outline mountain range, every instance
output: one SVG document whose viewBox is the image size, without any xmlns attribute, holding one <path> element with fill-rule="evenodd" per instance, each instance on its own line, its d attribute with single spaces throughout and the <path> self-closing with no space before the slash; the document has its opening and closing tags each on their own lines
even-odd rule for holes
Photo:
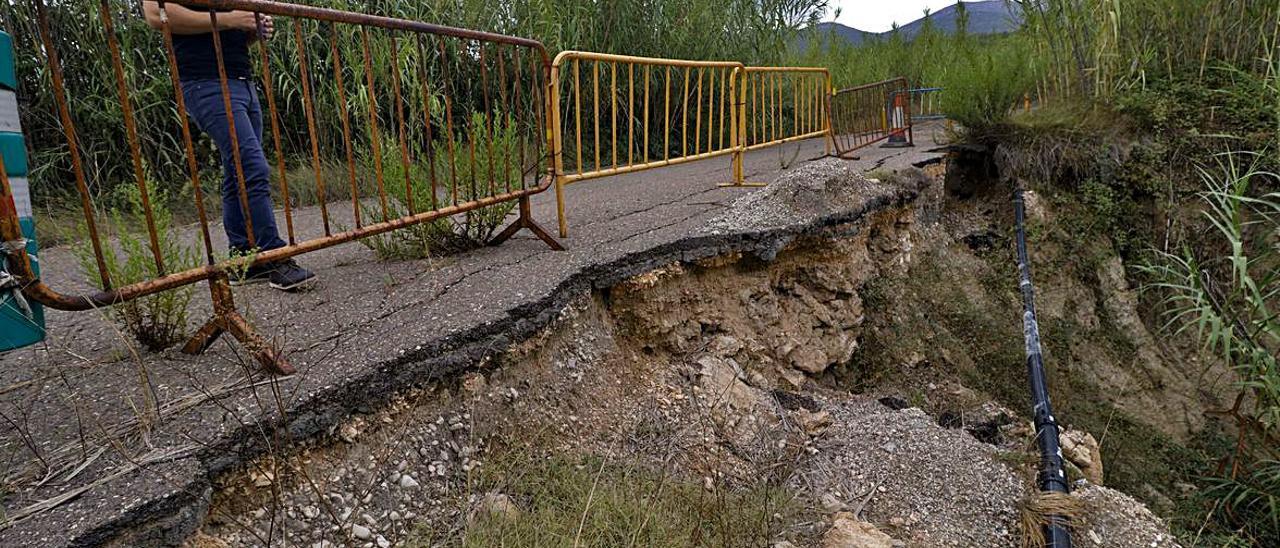
<svg viewBox="0 0 1280 548">
<path fill-rule="evenodd" d="M 968 17 L 967 32 L 974 35 L 1004 34 L 1016 30 L 1021 24 L 1022 18 L 1016 7 L 1012 6 L 1004 0 L 987 0 L 981 1 L 963 2 Z M 955 33 L 960 12 L 956 5 L 950 5 L 921 18 L 901 26 L 896 30 L 904 40 L 912 40 L 920 33 L 926 20 L 930 21 L 938 31 L 948 34 Z M 869 40 L 888 39 L 895 31 L 875 32 L 865 31 L 835 22 L 823 22 L 815 25 L 812 29 L 823 41 L 829 37 L 835 37 L 857 45 Z M 802 50 L 806 45 L 810 32 L 802 32 L 796 44 Z"/>
</svg>

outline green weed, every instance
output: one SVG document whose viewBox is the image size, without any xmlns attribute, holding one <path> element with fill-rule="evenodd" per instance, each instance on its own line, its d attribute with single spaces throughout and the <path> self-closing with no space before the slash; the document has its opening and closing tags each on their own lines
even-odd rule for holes
<svg viewBox="0 0 1280 548">
<path fill-rule="evenodd" d="M 783 525 L 799 511 L 790 494 L 781 488 L 762 485 L 737 489 L 722 485 L 709 492 L 702 485 L 638 466 L 590 458 L 578 460 L 555 457 L 512 463 L 508 470 L 488 473 L 481 483 L 510 495 L 520 510 L 515 514 L 477 512 L 459 538 L 445 538 L 437 531 L 419 530 L 407 546 L 522 547 L 569 546 L 666 547 L 707 546 L 724 547 L 752 547 L 768 545 L 779 533 Z"/>
<path fill-rule="evenodd" d="M 162 276 L 156 264 L 150 242 L 140 193 L 136 185 L 119 185 L 113 196 L 115 204 L 108 214 L 99 216 L 99 231 L 103 236 L 102 255 L 112 287 L 117 288 Z M 145 348 L 152 351 L 159 351 L 183 339 L 187 328 L 187 308 L 192 292 L 192 286 L 184 286 L 177 289 L 161 292 L 110 306 L 107 313 L 115 320 Z M 162 188 L 153 187 L 150 196 L 159 252 L 167 272 L 177 272 L 194 267 L 197 263 L 197 256 L 175 228 L 168 205 L 174 198 Z M 84 275 L 101 287 L 107 286 L 100 272 L 88 237 L 85 233 L 73 249 Z"/>
<path fill-rule="evenodd" d="M 528 185 L 533 176 L 521 173 L 520 159 L 532 152 L 521 153 L 522 144 L 515 119 L 504 115 L 489 117 L 475 112 L 461 135 L 434 141 L 430 156 L 414 150 L 407 167 L 400 149 L 393 138 L 382 137 L 381 142 L 383 184 L 388 196 L 388 218 L 395 218 L 452 204 L 463 203 L 519 189 L 523 178 Z M 516 205 L 509 201 L 363 239 L 363 243 L 383 259 L 408 259 L 425 258 L 433 252 L 455 252 L 484 245 Z M 381 202 L 367 199 L 362 209 L 365 219 L 382 219 Z M 371 158 L 367 160 L 366 173 L 374 172 Z"/>
<path fill-rule="evenodd" d="M 1164 327 L 1171 335 L 1194 335 L 1207 353 L 1233 367 L 1240 387 L 1235 406 L 1225 416 L 1231 421 L 1237 440 L 1232 449 L 1219 461 L 1220 476 L 1205 494 L 1212 503 L 1213 525 L 1264 546 L 1280 544 L 1280 467 L 1274 463 L 1280 459 L 1280 363 L 1274 350 L 1280 342 L 1280 322 L 1275 311 L 1280 308 L 1280 251 L 1275 242 L 1280 233 L 1280 192 L 1266 192 L 1267 186 L 1275 184 L 1277 175 L 1243 164 L 1256 158 L 1221 155 L 1217 171 L 1202 170 L 1204 218 L 1209 228 L 1203 237 L 1189 239 L 1175 251 L 1154 250 L 1139 270 L 1149 278 L 1145 289 L 1158 293 L 1166 320 Z"/>
</svg>

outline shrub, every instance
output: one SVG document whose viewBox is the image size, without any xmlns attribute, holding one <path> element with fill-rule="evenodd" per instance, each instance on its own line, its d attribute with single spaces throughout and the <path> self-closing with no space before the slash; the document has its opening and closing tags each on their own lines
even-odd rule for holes
<svg viewBox="0 0 1280 548">
<path fill-rule="evenodd" d="M 945 90 L 941 95 L 942 111 L 962 126 L 968 132 L 980 135 L 988 133 L 1008 119 L 1013 109 L 1034 86 L 1035 73 L 1026 43 L 1021 40 L 1009 39 L 991 43 L 984 47 L 971 47 L 959 52 L 950 64 L 936 68 L 937 74 L 932 78 Z"/>
<path fill-rule="evenodd" d="M 1233 408 L 1223 415 L 1233 420 L 1237 441 L 1232 452 L 1221 460 L 1222 477 L 1211 481 L 1212 487 L 1203 494 L 1210 499 L 1215 525 L 1260 546 L 1280 546 L 1280 437 L 1280 366 L 1275 351 L 1280 342 L 1280 320 L 1274 311 L 1280 308 L 1280 214 L 1280 193 L 1261 191 L 1276 175 L 1239 165 L 1237 155 L 1220 155 L 1220 173 L 1201 172 L 1208 189 L 1200 194 L 1204 202 L 1204 217 L 1210 228 L 1203 237 L 1173 252 L 1154 250 L 1150 261 L 1138 268 L 1152 279 L 1147 287 L 1162 292 L 1168 329 L 1174 334 L 1195 333 L 1206 350 L 1235 369 L 1240 390 Z"/>
<path fill-rule="evenodd" d="M 520 512 L 490 513 L 478 510 L 462 535 L 424 529 L 417 530 L 406 546 L 519 547 L 566 546 L 637 546 L 660 547 L 695 546 L 765 546 L 781 532 L 781 525 L 800 512 L 791 492 L 762 480 L 743 488 L 721 486 L 711 493 L 699 484 L 633 464 L 602 462 L 597 458 L 571 459 L 561 457 L 525 458 L 505 472 L 481 472 L 480 486 L 510 493 L 520 507 Z"/>
<path fill-rule="evenodd" d="M 98 216 L 100 234 L 104 236 L 102 255 L 113 287 L 121 287 L 160 276 L 152 253 L 140 191 L 134 184 L 117 185 L 109 201 L 113 204 L 107 214 Z M 116 321 L 146 349 L 152 351 L 162 350 L 182 340 L 187 330 L 187 308 L 192 292 L 191 285 L 142 297 L 108 307 L 108 315 Z M 154 188 L 150 195 L 160 254 L 169 273 L 193 268 L 197 263 L 197 256 L 175 229 L 168 205 L 172 198 L 163 188 Z M 73 248 L 83 273 L 100 287 L 104 286 L 86 230 L 82 227 L 82 236 Z M 114 239 L 104 237 L 111 234 Z"/>
<path fill-rule="evenodd" d="M 461 135 L 453 136 L 452 141 L 439 139 L 432 143 L 432 153 L 429 158 L 413 146 L 406 189 L 405 166 L 397 140 L 384 135 L 380 140 L 385 189 L 388 195 L 388 217 L 395 218 L 455 203 L 462 203 L 519 188 L 520 139 L 515 120 L 504 113 L 491 117 L 476 112 Z M 446 253 L 471 249 L 485 244 L 515 206 L 514 202 L 506 202 L 431 221 L 364 239 L 363 243 L 382 259 L 414 259 L 428 257 L 433 250 Z M 382 219 L 381 204 L 374 200 L 366 200 L 363 215 L 369 219 Z M 367 172 L 372 172 L 372 158 L 368 158 Z M 411 202 L 414 207 L 413 213 L 408 209 Z"/>
</svg>

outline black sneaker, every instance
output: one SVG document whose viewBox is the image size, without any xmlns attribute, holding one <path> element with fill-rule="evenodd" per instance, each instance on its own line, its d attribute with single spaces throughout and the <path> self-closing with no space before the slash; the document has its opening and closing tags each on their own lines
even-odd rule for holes
<svg viewBox="0 0 1280 548">
<path fill-rule="evenodd" d="M 273 269 L 269 274 L 270 287 L 284 291 L 294 291 L 315 281 L 315 275 L 310 271 L 300 266 L 292 259 L 287 259 L 272 264 Z"/>
<path fill-rule="evenodd" d="M 272 275 L 277 269 L 277 264 L 258 264 L 249 267 L 245 270 L 243 276 L 232 276 L 229 281 L 231 286 L 239 286 L 265 282 L 269 281 Z"/>
</svg>

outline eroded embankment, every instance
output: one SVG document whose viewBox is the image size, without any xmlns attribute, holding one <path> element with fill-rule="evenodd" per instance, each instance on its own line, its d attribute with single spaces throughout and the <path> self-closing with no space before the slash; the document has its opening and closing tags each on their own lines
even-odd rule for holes
<svg viewBox="0 0 1280 548">
<path fill-rule="evenodd" d="M 937 185 L 915 175 L 908 184 L 886 185 L 823 166 L 779 182 L 771 194 L 809 199 L 807 209 L 752 197 L 711 225 L 712 231 L 758 228 L 753 246 L 722 245 L 667 257 L 565 294 L 554 321 L 512 345 L 491 350 L 457 376 L 446 376 L 396 396 L 386 406 L 358 413 L 307 448 L 254 460 L 223 479 L 198 542 L 248 547 L 272 543 L 369 546 L 450 544 L 487 545 L 771 545 L 885 546 L 902 545 L 1009 546 L 1018 544 L 1019 505 L 1029 491 L 1028 428 L 1008 410 L 966 386 L 950 366 L 930 367 L 926 352 L 912 348 L 895 353 L 887 285 L 909 283 L 920 267 L 936 262 L 939 238 Z M 1131 498 L 1092 486 L 1081 533 L 1111 547 L 1172 543 L 1162 525 Z M 805 230 L 751 227 L 760 218 L 773 227 L 797 221 Z M 896 358 L 901 375 L 877 364 Z M 1017 313 L 1008 317 L 1011 337 L 1017 337 Z"/>
</svg>

